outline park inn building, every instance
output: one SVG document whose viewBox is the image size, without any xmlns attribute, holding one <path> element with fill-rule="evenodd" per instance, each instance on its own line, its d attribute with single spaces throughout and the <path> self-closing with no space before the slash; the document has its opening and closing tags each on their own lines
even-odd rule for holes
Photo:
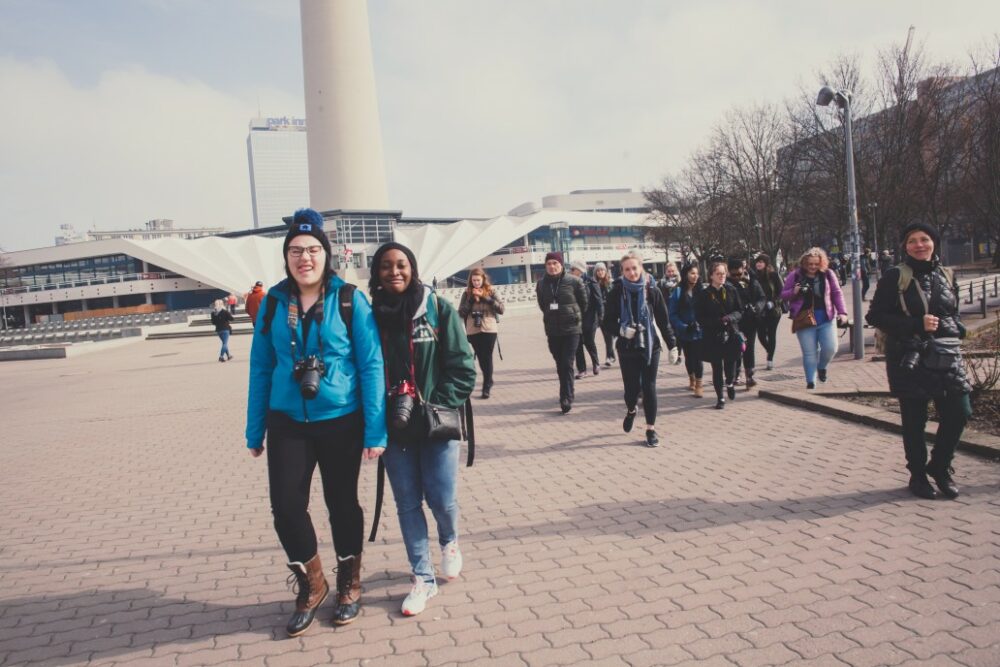
<svg viewBox="0 0 1000 667">
<path fill-rule="evenodd" d="M 345 278 L 362 285 L 367 279 L 370 260 L 378 246 L 393 239 L 413 249 L 423 280 L 461 286 L 469 269 L 483 267 L 496 285 L 534 282 L 543 275 L 545 253 L 560 249 L 569 261 L 604 262 L 613 267 L 627 250 L 640 250 L 649 269 L 660 275 L 668 256 L 665 250 L 646 240 L 647 229 L 660 224 L 650 217 L 642 194 L 628 190 L 589 190 L 543 198 L 542 205 L 524 204 L 503 215 L 487 219 L 429 219 L 403 218 L 399 211 L 323 211 L 335 256 L 334 265 Z M 286 224 L 189 239 L 167 238 L 148 240 L 117 238 L 6 253 L 0 273 L 0 303 L 7 326 L 20 327 L 30 323 L 113 314 L 142 313 L 204 307 L 226 293 L 246 293 L 257 280 L 269 286 L 284 278 L 281 250 Z"/>
</svg>

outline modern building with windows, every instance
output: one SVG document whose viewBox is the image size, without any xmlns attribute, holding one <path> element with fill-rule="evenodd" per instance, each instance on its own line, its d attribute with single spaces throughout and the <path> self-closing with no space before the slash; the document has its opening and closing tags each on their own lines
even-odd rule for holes
<svg viewBox="0 0 1000 667">
<path fill-rule="evenodd" d="M 307 205 L 309 201 L 309 182 L 305 119 L 283 117 L 279 118 L 255 118 L 250 121 L 247 146 L 254 228 L 261 228 L 281 224 L 282 218 L 297 209 Z"/>
<path fill-rule="evenodd" d="M 78 319 L 96 315 L 162 311 L 207 306 L 216 298 L 229 293 L 245 293 L 258 280 L 270 286 L 285 277 L 281 249 L 290 216 L 278 224 L 199 238 L 113 239 L 76 243 L 4 254 L 0 268 L 0 304 L 18 326 L 49 319 Z M 534 282 L 544 273 L 544 254 L 554 249 L 562 251 L 567 261 L 606 262 L 613 271 L 627 250 L 640 250 L 648 269 L 661 275 L 665 261 L 679 259 L 676 254 L 645 240 L 647 230 L 657 224 L 641 206 L 627 206 L 638 210 L 572 210 L 545 205 L 566 202 L 547 198 L 539 205 L 521 205 L 508 214 L 489 218 L 406 218 L 398 211 L 325 211 L 326 228 L 335 256 L 332 264 L 348 279 L 361 285 L 368 280 L 371 258 L 380 244 L 395 239 L 414 250 L 421 274 L 427 282 L 436 279 L 438 285 L 463 285 L 469 269 L 482 266 L 497 285 Z M 592 209 L 595 195 L 592 190 L 585 204 Z"/>
</svg>

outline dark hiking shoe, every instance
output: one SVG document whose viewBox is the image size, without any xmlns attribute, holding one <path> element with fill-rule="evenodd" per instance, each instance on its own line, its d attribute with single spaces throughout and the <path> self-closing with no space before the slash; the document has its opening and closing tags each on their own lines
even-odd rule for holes
<svg viewBox="0 0 1000 667">
<path fill-rule="evenodd" d="M 912 494 L 920 498 L 932 500 L 937 498 L 937 494 L 927 478 L 926 474 L 920 473 L 912 473 L 908 485 L 908 487 Z"/>
</svg>

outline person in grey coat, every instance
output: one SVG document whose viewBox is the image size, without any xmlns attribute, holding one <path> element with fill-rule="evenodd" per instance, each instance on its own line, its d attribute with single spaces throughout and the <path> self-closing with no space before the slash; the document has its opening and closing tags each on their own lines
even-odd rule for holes
<svg viewBox="0 0 1000 667">
<path fill-rule="evenodd" d="M 563 257 L 561 252 L 549 252 L 545 259 L 546 274 L 536 285 L 536 296 L 539 307 L 543 314 L 543 321 L 549 349 L 556 363 L 560 386 L 560 406 L 563 413 L 569 413 L 574 399 L 574 363 L 576 351 L 581 339 L 583 316 L 587 309 L 588 299 L 583 283 L 580 279 L 566 272 L 563 265 Z"/>
</svg>

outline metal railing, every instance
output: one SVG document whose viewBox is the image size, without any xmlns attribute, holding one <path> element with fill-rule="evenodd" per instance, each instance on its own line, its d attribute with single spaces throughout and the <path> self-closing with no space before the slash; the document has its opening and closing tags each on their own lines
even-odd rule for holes
<svg viewBox="0 0 1000 667">
<path fill-rule="evenodd" d="M 979 313 L 984 319 L 987 315 L 987 299 L 1000 297 L 1000 275 L 994 275 L 972 280 L 964 286 L 959 285 L 959 295 L 960 299 L 963 290 L 968 290 L 968 295 L 964 302 L 969 306 L 975 303 L 977 299 L 976 294 L 977 288 L 980 295 L 978 298 L 979 306 Z M 993 295 L 988 295 L 991 289 Z"/>
<path fill-rule="evenodd" d="M 35 285 L 25 285 L 0 289 L 0 296 L 81 287 L 111 284 L 143 280 L 152 280 L 176 278 L 182 278 L 179 274 L 163 272 L 147 272 L 78 279 L 71 281 L 65 281 Z"/>
</svg>

